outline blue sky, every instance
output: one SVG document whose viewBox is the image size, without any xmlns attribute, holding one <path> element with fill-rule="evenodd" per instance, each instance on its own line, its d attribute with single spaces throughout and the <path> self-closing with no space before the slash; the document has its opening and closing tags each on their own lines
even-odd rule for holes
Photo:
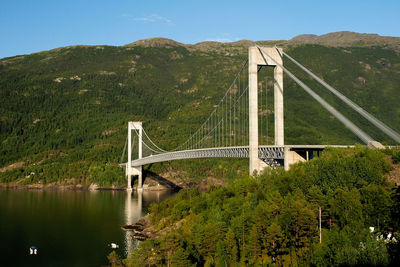
<svg viewBox="0 0 400 267">
<path fill-rule="evenodd" d="M 255 40 L 266 40 L 289 39 L 302 33 L 322 34 L 343 30 L 392 36 L 400 36 L 400 0 L 274 0 L 253 1 L 219 0 L 184 1 L 178 0 L 59 0 L 1 0 L 0 17 L 0 58 L 42 51 L 68 45 L 89 44 L 123 45 L 138 40 L 153 37 L 164 37 L 185 43 L 195 43 L 207 40 L 225 41 L 234 41 L 244 39 Z"/>
</svg>

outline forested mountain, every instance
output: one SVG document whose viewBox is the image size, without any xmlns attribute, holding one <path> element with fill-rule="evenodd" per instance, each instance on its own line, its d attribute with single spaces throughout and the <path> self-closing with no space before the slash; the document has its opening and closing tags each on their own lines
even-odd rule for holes
<svg viewBox="0 0 400 267">
<path fill-rule="evenodd" d="M 142 121 L 150 136 L 163 148 L 170 149 L 184 141 L 207 117 L 226 91 L 247 56 L 247 48 L 254 42 L 244 41 L 229 43 L 205 42 L 194 45 L 182 44 L 168 39 L 154 38 L 131 43 L 125 46 L 78 46 L 59 48 L 49 51 L 0 59 L 0 168 L 0 183 L 48 183 L 57 181 L 86 184 L 94 182 L 105 185 L 124 183 L 122 171 L 118 166 L 126 137 L 128 121 Z M 399 38 L 368 36 L 352 33 L 339 33 L 330 37 L 303 36 L 287 41 L 261 41 L 256 43 L 267 46 L 277 45 L 351 99 L 396 130 L 400 131 L 400 56 L 398 48 Z M 284 81 L 285 95 L 285 136 L 287 144 L 353 144 L 360 141 L 285 75 Z M 284 64 L 336 107 L 377 140 L 392 144 L 390 140 L 328 93 L 286 60 Z M 272 126 L 273 114 L 267 113 L 268 118 Z M 269 95 L 271 110 L 273 95 L 271 89 Z M 171 168 L 179 168 L 181 163 L 173 163 Z M 264 76 L 268 74 L 267 68 L 259 73 Z M 338 39 L 342 42 L 325 41 Z M 274 135 L 271 128 L 269 134 Z"/>
</svg>

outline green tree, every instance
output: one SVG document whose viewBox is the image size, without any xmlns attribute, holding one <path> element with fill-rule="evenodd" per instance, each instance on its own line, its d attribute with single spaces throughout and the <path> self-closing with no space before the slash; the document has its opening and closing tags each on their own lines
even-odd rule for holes
<svg viewBox="0 0 400 267">
<path fill-rule="evenodd" d="M 371 184 L 367 186 L 360 189 L 362 206 L 363 210 L 363 214 L 365 218 L 365 223 L 369 226 L 375 226 L 378 230 L 383 229 L 387 229 L 391 222 L 391 214 L 392 202 L 389 193 L 383 188 L 375 184 Z"/>
<path fill-rule="evenodd" d="M 359 191 L 355 188 L 349 191 L 347 188 L 343 189 L 339 187 L 335 192 L 333 197 L 329 201 L 330 207 L 330 211 L 336 218 L 339 223 L 340 227 L 343 227 L 347 225 L 358 228 L 363 224 L 362 209 L 362 205 L 360 201 L 360 195 Z"/>
<path fill-rule="evenodd" d="M 167 261 L 167 266 L 171 266 L 171 261 L 174 254 L 181 246 L 182 240 L 180 235 L 176 233 L 169 233 L 162 238 L 160 248 L 161 252 L 165 255 L 166 263 Z"/>
<path fill-rule="evenodd" d="M 262 243 L 260 239 L 260 235 L 258 230 L 256 224 L 254 224 L 251 229 L 249 237 L 249 240 L 247 248 L 249 252 L 250 256 L 250 263 L 254 264 L 258 264 L 261 258 L 262 254 Z"/>
<path fill-rule="evenodd" d="M 282 230 L 280 226 L 275 222 L 274 222 L 268 227 L 267 232 L 267 247 L 266 247 L 268 255 L 272 258 L 272 263 L 276 263 L 280 261 L 277 261 L 278 256 L 283 255 L 286 251 L 286 239 Z"/>
<path fill-rule="evenodd" d="M 324 195 L 319 187 L 315 185 L 313 185 L 308 189 L 307 196 L 307 200 L 312 204 L 314 209 L 316 209 L 320 207 L 325 207 L 326 203 L 325 204 L 325 199 Z"/>
<path fill-rule="evenodd" d="M 165 257 L 161 254 L 163 253 L 160 249 L 160 240 L 149 239 L 140 243 L 138 247 L 134 250 L 133 250 L 128 259 L 127 258 L 124 262 L 126 266 L 133 267 L 148 266 L 161 265 Z"/>
<path fill-rule="evenodd" d="M 224 267 L 228 265 L 229 261 L 229 257 L 227 245 L 225 239 L 221 239 L 223 240 L 219 240 L 216 245 L 216 262 L 215 266 L 220 267 Z"/>
<path fill-rule="evenodd" d="M 178 267 L 186 267 L 191 266 L 193 265 L 190 259 L 189 258 L 189 254 L 184 248 L 180 247 L 175 251 L 175 252 L 171 258 L 171 266 Z"/>
<path fill-rule="evenodd" d="M 238 258 L 238 250 L 237 241 L 235 237 L 235 235 L 232 229 L 230 227 L 227 232 L 225 237 L 227 246 L 227 250 L 229 258 L 229 265 L 232 265 L 237 262 Z"/>
<path fill-rule="evenodd" d="M 384 239 L 377 239 L 375 235 L 371 234 L 367 234 L 364 240 L 360 245 L 360 255 L 359 264 L 375 266 L 387 266 L 389 262 L 389 256 L 387 248 Z"/>
<path fill-rule="evenodd" d="M 118 254 L 114 251 L 112 251 L 107 257 L 112 266 L 113 267 L 123 266 L 122 261 Z"/>
<path fill-rule="evenodd" d="M 391 210 L 391 215 L 393 223 L 393 226 L 395 231 L 399 231 L 400 229 L 400 186 L 398 186 L 398 187 L 392 190 L 391 197 L 393 205 L 392 212 Z"/>
<path fill-rule="evenodd" d="M 316 211 L 312 211 L 312 206 L 306 201 L 304 196 L 300 189 L 296 191 L 294 196 L 288 196 L 282 210 L 282 215 L 279 219 L 280 223 L 287 234 L 289 239 L 290 244 L 297 248 L 306 247 L 304 246 L 310 247 L 311 244 L 316 235 L 316 231 L 317 221 Z"/>
</svg>

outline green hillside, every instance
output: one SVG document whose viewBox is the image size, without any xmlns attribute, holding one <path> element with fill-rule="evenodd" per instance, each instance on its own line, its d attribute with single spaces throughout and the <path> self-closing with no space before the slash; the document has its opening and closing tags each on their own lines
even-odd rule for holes
<svg viewBox="0 0 400 267">
<path fill-rule="evenodd" d="M 106 185 L 123 183 L 123 172 L 118 166 L 126 137 L 128 121 L 143 121 L 148 134 L 165 149 L 172 149 L 185 140 L 208 116 L 225 92 L 247 56 L 247 48 L 253 42 L 219 43 L 207 42 L 194 45 L 187 45 L 164 39 L 150 39 L 120 47 L 104 46 L 80 46 L 60 48 L 34 54 L 0 59 L 0 169 L 0 183 L 48 183 L 58 181 L 87 184 L 94 182 Z M 284 47 L 285 51 L 357 103 L 396 130 L 400 131 L 400 55 L 396 49 L 380 44 L 364 46 L 357 45 L 344 47 L 281 41 L 258 42 L 264 45 L 278 44 Z M 287 144 L 353 144 L 360 141 L 285 75 L 285 136 Z M 390 140 L 312 81 L 286 60 L 286 66 L 368 133 L 378 140 L 391 144 Z M 191 168 L 200 161 L 168 163 L 168 168 L 177 169 Z M 213 167 L 215 162 L 232 164 L 228 161 L 203 161 Z M 260 71 L 261 79 L 270 72 L 265 68 Z M 151 166 L 156 171 L 162 170 L 162 164 Z M 268 117 L 272 126 L 273 114 Z M 270 90 L 271 101 L 273 96 Z"/>
<path fill-rule="evenodd" d="M 141 219 L 142 225 L 147 225 L 146 233 L 151 233 L 150 238 L 140 244 L 125 261 L 119 260 L 117 252 L 113 251 L 109 256 L 110 262 L 115 266 L 395 266 L 399 259 L 399 226 L 400 190 L 387 181 L 385 177 L 392 168 L 386 155 L 380 151 L 357 147 L 353 149 L 329 149 L 320 157 L 311 161 L 294 165 L 289 171 L 277 170 L 268 171 L 254 179 L 238 176 L 225 187 L 213 187 L 204 193 L 196 188 L 179 192 L 175 197 L 151 206 L 151 214 Z M 319 207 L 322 211 L 319 221 Z M 395 241 L 389 238 L 395 235 Z M 321 232 L 317 231 L 320 224 Z"/>
</svg>

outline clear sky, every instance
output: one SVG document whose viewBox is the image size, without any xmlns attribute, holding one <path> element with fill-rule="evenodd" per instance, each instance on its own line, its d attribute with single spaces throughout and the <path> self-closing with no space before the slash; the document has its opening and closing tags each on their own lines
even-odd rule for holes
<svg viewBox="0 0 400 267">
<path fill-rule="evenodd" d="M 400 0 L 257 0 L 253 1 L 239 0 L 107 0 L 1 0 L 0 11 L 0 58 L 42 51 L 64 46 L 81 44 L 96 45 L 123 45 L 138 40 L 153 37 L 164 37 L 185 43 L 195 43 L 207 40 L 224 41 L 234 41 L 242 39 L 255 40 L 266 40 L 289 39 L 297 35 L 306 33 L 321 34 L 343 30 L 392 36 L 400 36 Z"/>
</svg>

